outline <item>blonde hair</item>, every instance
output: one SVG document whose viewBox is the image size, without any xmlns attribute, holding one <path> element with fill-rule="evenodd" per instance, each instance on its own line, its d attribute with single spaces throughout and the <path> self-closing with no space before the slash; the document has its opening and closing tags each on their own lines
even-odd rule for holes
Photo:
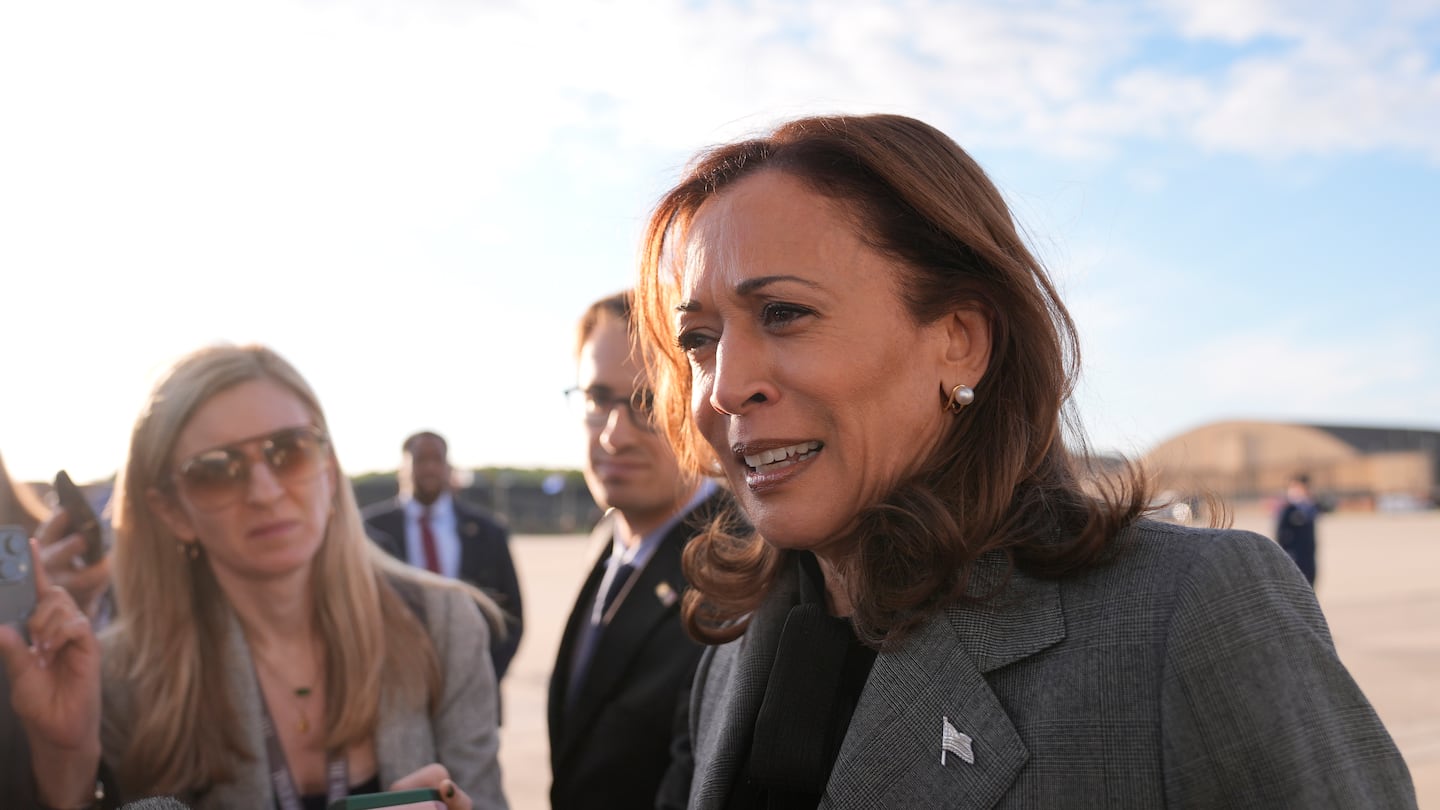
<svg viewBox="0 0 1440 810">
<path fill-rule="evenodd" d="M 147 505 L 147 491 L 163 489 L 178 436 L 197 409 L 217 394 L 247 381 L 266 380 L 279 384 L 301 400 L 322 432 L 328 431 L 317 397 L 295 369 L 265 346 L 224 346 L 207 347 L 181 358 L 157 383 L 134 426 L 128 458 L 118 478 L 114 498 L 114 583 L 119 618 L 107 631 L 106 675 L 129 682 L 132 703 L 139 708 L 116 774 L 127 795 L 192 794 L 233 778 L 235 763 L 261 754 L 247 749 L 227 683 L 236 662 L 225 660 L 230 608 L 209 566 L 177 552 L 179 540 Z M 411 705 L 434 704 L 440 695 L 441 677 L 437 653 L 415 613 L 390 583 L 395 580 L 443 582 L 399 564 L 368 540 L 354 496 L 329 449 L 337 482 L 332 513 L 310 575 L 316 605 L 315 626 L 324 646 L 326 749 L 340 750 L 374 736 L 382 688 L 395 688 L 400 700 Z"/>
</svg>

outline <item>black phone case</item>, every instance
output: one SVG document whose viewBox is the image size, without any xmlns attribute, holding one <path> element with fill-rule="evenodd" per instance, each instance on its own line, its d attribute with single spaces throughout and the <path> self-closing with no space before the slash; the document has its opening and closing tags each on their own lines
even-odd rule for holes
<svg viewBox="0 0 1440 810">
<path fill-rule="evenodd" d="M 439 791 L 432 788 L 425 788 L 364 795 L 352 796 L 336 800 L 329 805 L 327 810 L 370 810 L 430 802 L 438 802 L 443 801 Z"/>
<path fill-rule="evenodd" d="M 30 551 L 28 534 L 21 526 L 0 526 L 0 623 L 15 625 L 28 642 L 27 620 L 35 608 L 36 596 L 33 562 Z"/>
<path fill-rule="evenodd" d="M 83 558 L 87 565 L 94 565 L 104 556 L 103 536 L 98 517 L 78 486 L 74 484 L 64 469 L 57 473 L 54 484 L 54 488 L 59 506 L 69 515 L 68 533 L 80 532 L 84 537 L 86 542 Z"/>
</svg>

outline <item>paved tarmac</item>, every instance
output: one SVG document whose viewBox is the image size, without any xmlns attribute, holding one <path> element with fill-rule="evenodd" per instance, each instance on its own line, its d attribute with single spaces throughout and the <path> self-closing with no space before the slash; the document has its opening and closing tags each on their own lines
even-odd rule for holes
<svg viewBox="0 0 1440 810">
<path fill-rule="evenodd" d="M 1415 781 L 1421 808 L 1440 808 L 1440 512 L 1398 514 L 1334 514 L 1323 516 L 1319 532 L 1319 577 L 1317 594 L 1328 619 L 1341 657 L 1376 708 L 1406 758 Z M 501 760 L 507 797 L 515 810 L 541 810 L 548 807 L 549 764 L 545 708 L 547 683 L 563 624 L 592 557 L 584 536 L 516 536 L 511 547 L 522 583 L 526 609 L 526 634 L 504 685 L 505 723 L 501 732 Z M 1273 536 L 1269 516 L 1262 512 L 1239 512 L 1234 519 L 1235 526 Z"/>
</svg>

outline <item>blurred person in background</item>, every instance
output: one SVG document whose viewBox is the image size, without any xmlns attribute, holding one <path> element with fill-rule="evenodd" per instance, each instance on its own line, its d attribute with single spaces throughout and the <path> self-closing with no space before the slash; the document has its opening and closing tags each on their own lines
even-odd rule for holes
<svg viewBox="0 0 1440 810">
<path fill-rule="evenodd" d="M 548 709 L 552 781 L 550 794 L 552 810 L 654 808 L 670 763 L 672 738 L 685 728 L 688 689 L 702 647 L 687 636 L 680 621 L 679 600 L 688 586 L 680 562 L 686 544 L 728 498 L 713 480 L 682 472 L 665 438 L 655 432 L 650 421 L 651 387 L 634 351 L 630 318 L 632 295 L 627 291 L 593 303 L 579 322 L 577 346 L 577 385 L 566 392 L 585 424 L 587 439 L 585 478 L 595 501 L 608 509 L 590 536 L 597 553 L 565 626 L 550 683 Z M 688 788 L 688 769 L 674 772 L 682 782 L 664 787 L 683 806 Z"/>
<path fill-rule="evenodd" d="M 1337 655 L 1315 595 L 1275 543 L 1254 533 L 1181 527 L 1144 518 L 1151 494 L 1140 473 L 1091 480 L 1067 402 L 1075 380 L 1079 338 L 1051 279 L 1023 242 L 1001 194 L 973 159 L 943 133 L 910 117 L 878 115 L 807 118 L 698 155 L 651 215 L 643 250 L 635 316 L 656 390 L 656 419 L 688 470 L 722 469 L 753 532 L 718 526 L 692 540 L 685 556 L 687 629 L 707 643 L 691 695 L 692 808 L 900 808 L 1415 807 L 1415 791 L 1401 754 Z"/>
<path fill-rule="evenodd" d="M 1276 534 L 1277 543 L 1291 558 L 1313 588 L 1317 575 L 1317 550 L 1316 529 L 1320 510 L 1311 493 L 1309 476 L 1305 474 L 1297 474 L 1288 483 L 1284 503 L 1279 511 Z"/>
<path fill-rule="evenodd" d="M 186 355 L 158 382 L 137 421 L 114 497 L 116 620 L 103 634 L 103 649 L 64 589 L 46 589 L 29 627 L 37 643 L 28 650 L 12 628 L 0 628 L 0 646 L 15 694 L 14 703 L 33 750 L 38 799 L 47 807 L 89 807 L 100 762 L 113 777 L 111 797 L 176 796 L 198 808 L 260 807 L 287 810 L 325 806 L 339 797 L 388 789 L 435 787 L 451 808 L 503 808 L 495 717 L 496 685 L 488 654 L 487 613 L 499 624 L 498 609 L 473 588 L 398 564 L 367 540 L 354 498 L 333 452 L 323 413 L 312 390 L 291 366 L 267 348 L 216 346 Z M 60 531 L 53 522 L 39 531 L 42 546 Z"/>
<path fill-rule="evenodd" d="M 518 648 L 523 630 L 523 606 L 518 578 L 509 547 L 509 530 L 485 510 L 456 498 L 454 491 L 454 472 L 448 460 L 448 442 L 436 432 L 422 431 L 409 436 L 403 443 L 401 464 L 397 473 L 399 496 L 367 507 L 363 510 L 372 538 L 395 558 L 443 576 L 459 579 L 486 592 L 506 615 L 505 632 L 491 638 L 491 654 L 497 681 L 503 678 Z"/>
</svg>

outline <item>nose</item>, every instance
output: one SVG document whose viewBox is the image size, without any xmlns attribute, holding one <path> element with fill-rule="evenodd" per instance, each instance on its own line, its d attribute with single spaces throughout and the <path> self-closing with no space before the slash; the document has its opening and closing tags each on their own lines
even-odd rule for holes
<svg viewBox="0 0 1440 810">
<path fill-rule="evenodd" d="M 625 447 L 632 445 L 637 441 L 640 431 L 636 426 L 628 408 L 618 402 L 609 409 L 606 420 L 600 432 L 599 441 L 606 451 L 614 453 Z"/>
<path fill-rule="evenodd" d="M 262 459 L 251 461 L 248 473 L 247 492 L 247 498 L 251 503 L 260 504 L 272 502 L 281 496 L 286 491 L 267 462 Z"/>
<path fill-rule="evenodd" d="M 708 399 L 712 409 L 724 415 L 741 415 L 753 406 L 774 400 L 779 393 L 769 373 L 763 342 L 745 340 L 727 335 L 717 345 Z"/>
</svg>

